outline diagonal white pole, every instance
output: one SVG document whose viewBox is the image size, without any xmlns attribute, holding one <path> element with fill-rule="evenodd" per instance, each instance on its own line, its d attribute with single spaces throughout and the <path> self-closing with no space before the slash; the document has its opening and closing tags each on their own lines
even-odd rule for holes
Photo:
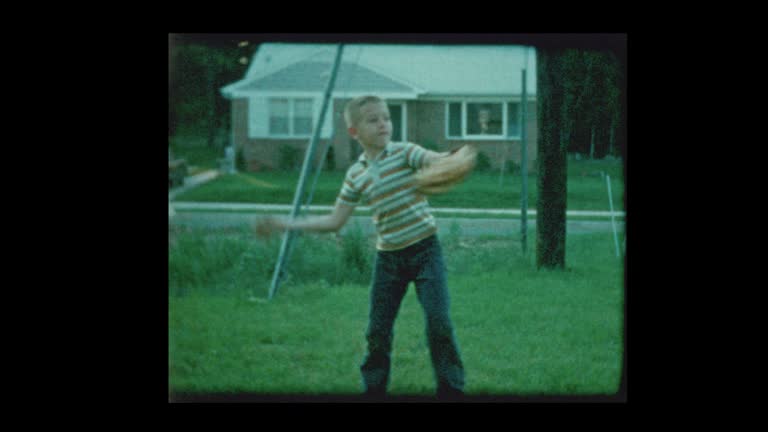
<svg viewBox="0 0 768 432">
<path fill-rule="evenodd" d="M 306 151 L 300 178 L 295 193 L 290 220 L 294 220 L 298 214 L 301 207 L 301 201 L 304 194 L 306 179 L 312 161 L 323 124 L 325 116 L 336 78 L 337 73 L 342 56 L 343 48 L 343 44 L 339 44 L 333 66 L 332 72 L 327 84 L 321 111 L 317 122 L 314 127 L 313 137 Z M 287 230 L 284 234 L 282 243 L 269 291 L 269 295 L 268 299 L 272 299 L 275 294 L 280 283 L 293 240 L 295 236 L 295 232 Z"/>
<path fill-rule="evenodd" d="M 618 239 L 617 234 L 615 222 L 614 210 L 612 200 L 611 185 L 610 180 L 610 176 L 606 174 L 606 178 L 608 193 L 609 202 L 611 214 L 611 219 L 614 239 L 616 254 L 617 258 L 620 256 Z"/>
</svg>

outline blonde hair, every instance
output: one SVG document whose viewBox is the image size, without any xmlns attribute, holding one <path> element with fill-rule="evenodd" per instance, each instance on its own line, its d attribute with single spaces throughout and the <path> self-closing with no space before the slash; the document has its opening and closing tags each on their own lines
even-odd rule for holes
<svg viewBox="0 0 768 432">
<path fill-rule="evenodd" d="M 356 126 L 361 116 L 360 112 L 363 106 L 369 103 L 381 103 L 386 104 L 386 102 L 380 97 L 372 95 L 366 95 L 355 98 L 349 101 L 346 105 L 344 111 L 344 117 L 348 128 L 350 127 Z"/>
</svg>

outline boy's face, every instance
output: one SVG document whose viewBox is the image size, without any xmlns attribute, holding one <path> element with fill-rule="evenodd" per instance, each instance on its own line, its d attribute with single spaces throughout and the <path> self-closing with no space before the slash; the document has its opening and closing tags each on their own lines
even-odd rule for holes
<svg viewBox="0 0 768 432">
<path fill-rule="evenodd" d="M 388 143 L 391 137 L 392 129 L 392 125 L 387 105 L 384 103 L 367 103 L 361 107 L 359 120 L 355 126 L 349 127 L 348 131 L 351 136 L 359 141 L 363 146 L 371 148 L 383 149 Z"/>
</svg>

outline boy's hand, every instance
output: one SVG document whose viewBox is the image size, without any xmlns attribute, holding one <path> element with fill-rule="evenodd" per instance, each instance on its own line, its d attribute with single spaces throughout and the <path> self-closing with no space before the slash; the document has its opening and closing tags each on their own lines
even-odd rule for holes
<svg viewBox="0 0 768 432">
<path fill-rule="evenodd" d="M 260 219 L 256 222 L 254 230 L 257 236 L 261 239 L 267 239 L 274 233 L 281 230 L 285 230 L 285 226 L 279 220 L 271 216 Z"/>
</svg>

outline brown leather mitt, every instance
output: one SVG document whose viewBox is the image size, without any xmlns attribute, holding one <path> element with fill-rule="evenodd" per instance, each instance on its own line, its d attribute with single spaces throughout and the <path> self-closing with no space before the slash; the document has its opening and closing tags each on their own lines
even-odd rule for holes
<svg viewBox="0 0 768 432">
<path fill-rule="evenodd" d="M 473 145 L 466 145 L 448 155 L 436 160 L 430 165 L 417 172 L 415 176 L 416 191 L 426 195 L 432 195 L 446 192 L 465 180 L 474 168 L 476 164 L 477 150 Z"/>
</svg>

